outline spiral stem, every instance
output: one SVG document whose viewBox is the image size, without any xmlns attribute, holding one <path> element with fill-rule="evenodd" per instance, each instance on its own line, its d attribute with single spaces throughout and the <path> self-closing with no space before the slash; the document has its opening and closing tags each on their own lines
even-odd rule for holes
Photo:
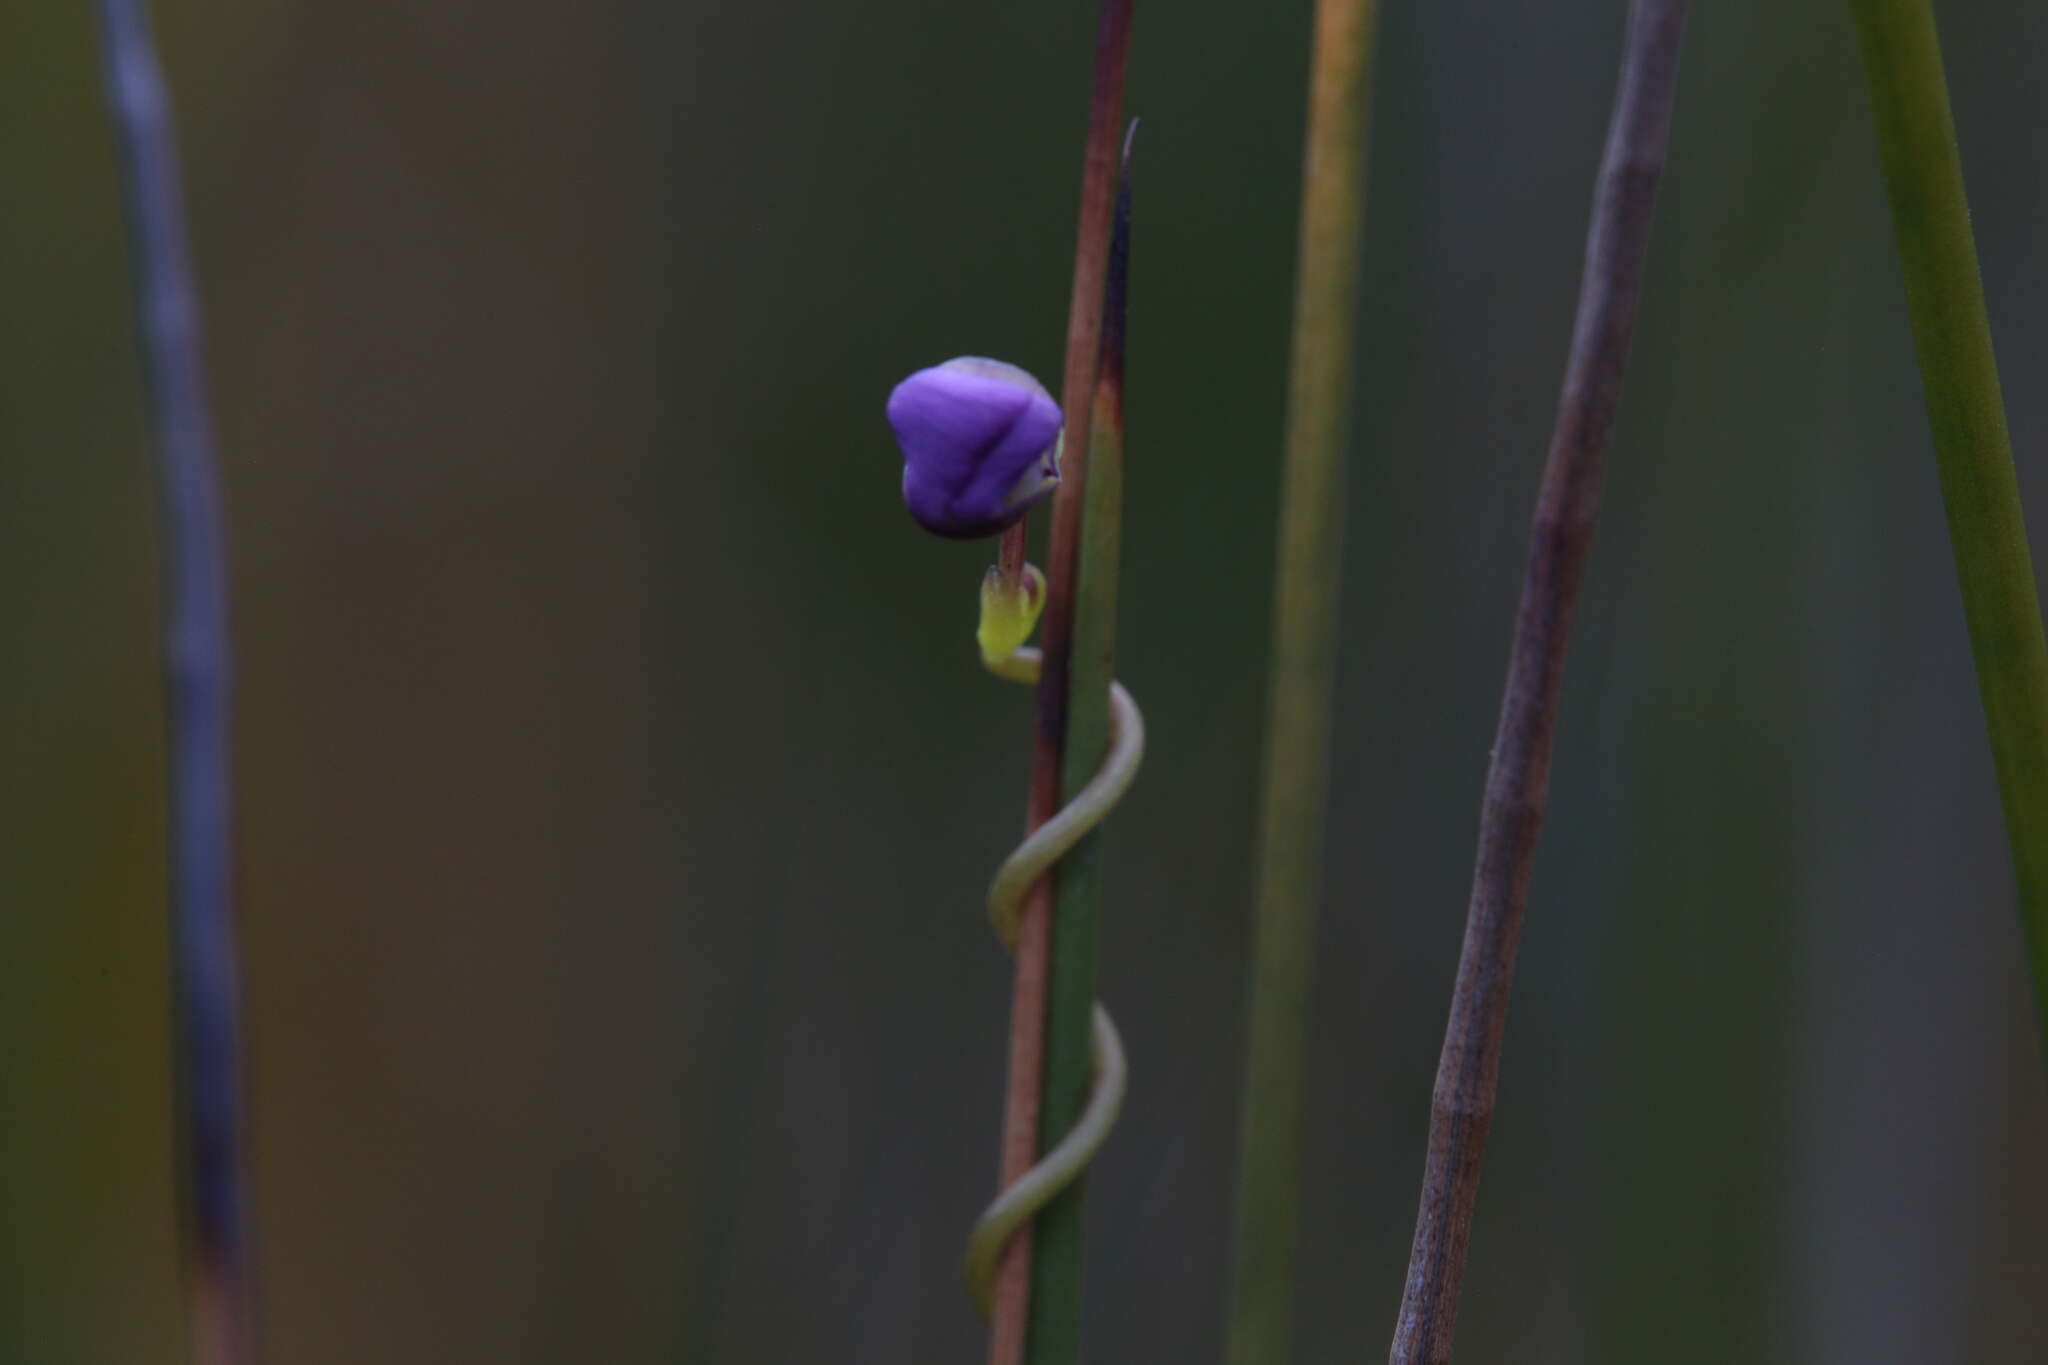
<svg viewBox="0 0 2048 1365">
<path fill-rule="evenodd" d="M 984 1314 L 991 1312 L 996 1271 L 1003 1251 L 1016 1232 L 1080 1174 L 1104 1142 L 1118 1114 L 1126 1088 L 1127 1066 L 1119 1036 L 1108 1013 L 1097 1003 L 1092 1019 L 1093 1079 L 1088 1102 L 1073 1127 L 1022 1176 L 1005 1188 L 985 1211 L 971 1233 L 964 1264 L 969 1291 Z M 1077 795 L 1020 843 L 999 868 L 988 895 L 988 918 L 1006 949 L 1015 951 L 1022 907 L 1031 886 L 1105 818 L 1129 788 L 1142 761 L 1145 737 L 1142 713 L 1122 684 L 1112 682 L 1110 693 L 1111 731 L 1109 749 L 1095 775 Z M 1021 647 L 1005 657 L 987 662 L 991 671 L 1009 680 L 1035 686 L 1042 668 L 1039 650 Z"/>
</svg>

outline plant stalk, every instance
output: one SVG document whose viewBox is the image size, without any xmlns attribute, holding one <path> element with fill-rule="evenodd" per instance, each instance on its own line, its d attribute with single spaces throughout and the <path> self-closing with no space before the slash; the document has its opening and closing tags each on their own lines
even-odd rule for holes
<svg viewBox="0 0 2048 1365">
<path fill-rule="evenodd" d="M 1027 559 L 1028 514 L 1005 530 L 999 540 L 998 567 L 999 581 L 1006 592 L 1015 593 L 1022 586 Z"/>
<path fill-rule="evenodd" d="M 1085 509 L 1080 533 L 1067 732 L 1062 779 L 1062 803 L 1072 802 L 1102 766 L 1110 741 L 1109 693 L 1114 676 L 1114 640 L 1120 574 L 1123 426 L 1123 328 L 1128 246 L 1128 172 L 1120 195 L 1102 312 L 1101 361 L 1093 392 Z M 1097 926 L 1102 894 L 1101 832 L 1097 829 L 1082 840 L 1059 865 L 1053 920 L 1053 959 L 1048 1015 L 1041 1146 L 1049 1148 L 1078 1121 L 1094 1084 L 1093 1015 L 1095 994 Z M 1080 1359 L 1085 1175 L 1049 1203 L 1038 1218 L 1028 1359 L 1036 1365 L 1070 1365 Z"/>
<path fill-rule="evenodd" d="M 1656 191 L 1664 166 L 1688 0 L 1634 0 L 1625 39 L 1619 85 L 1596 189 L 1576 321 L 1558 413 L 1539 491 L 1497 735 L 1485 790 L 1468 918 L 1435 1089 L 1418 1221 L 1390 1358 L 1392 1365 L 1448 1365 L 1469 1241 L 1481 1158 L 1493 1111 L 1506 1015 L 1532 865 L 1545 803 L 1564 661 L 1596 518 L 1602 471 L 1633 327 Z"/>
<path fill-rule="evenodd" d="M 145 0 L 96 0 L 107 94 L 117 136 L 149 418 L 156 450 L 163 586 L 171 936 L 188 1304 L 193 1359 L 201 1365 L 244 1365 L 257 1359 L 256 1317 L 249 1251 L 245 1111 L 238 947 L 233 905 L 232 666 L 223 521 L 213 429 L 207 402 L 197 295 L 187 242 L 168 92 L 154 46 Z"/>
<path fill-rule="evenodd" d="M 1039 685 L 1026 828 L 1034 831 L 1063 805 L 1070 762 L 1092 772 L 1103 751 L 1069 754 L 1070 725 L 1086 736 L 1107 734 L 1108 680 L 1073 690 L 1080 535 L 1091 465 L 1090 437 L 1098 377 L 1128 49 L 1134 0 L 1101 0 L 1062 388 L 1065 451 L 1061 485 L 1054 496 L 1047 565 L 1047 600 L 1041 625 L 1042 673 Z M 1051 982 L 1056 971 L 1069 978 L 1092 961 L 1091 878 L 1082 877 L 1079 895 L 1060 895 L 1059 925 L 1068 942 L 1061 965 L 1053 963 L 1055 889 L 1077 880 L 1073 869 L 1096 841 L 1090 839 L 1032 890 L 1021 915 L 1014 974 L 1001 1180 L 1006 1187 L 1030 1170 L 1045 1132 L 1061 1133 L 1075 1114 L 1074 1058 L 1079 1057 L 1081 1097 L 1086 1095 L 1093 980 Z M 1077 1184 L 1013 1239 L 998 1268 L 991 1324 L 989 1365 L 1074 1365 L 1074 1350 L 1061 1357 L 1066 1323 L 1079 1321 L 1081 1188 Z M 1074 940 L 1087 934 L 1086 953 Z"/>
<path fill-rule="evenodd" d="M 1229 1365 L 1282 1365 L 1290 1358 L 1299 1200 L 1302 1096 L 1323 850 L 1334 671 L 1342 565 L 1345 465 L 1354 375 L 1357 283 L 1362 252 L 1370 49 L 1376 0 L 1318 0 L 1313 49 L 1281 510 L 1277 541 L 1273 639 L 1239 1145 L 1234 1251 L 1225 1351 Z"/>
<path fill-rule="evenodd" d="M 2048 1036 L 2048 654 L 1935 20 L 1928 0 L 1853 0 L 1963 606 L 2014 864 L 2031 970 L 2044 1036 Z"/>
</svg>

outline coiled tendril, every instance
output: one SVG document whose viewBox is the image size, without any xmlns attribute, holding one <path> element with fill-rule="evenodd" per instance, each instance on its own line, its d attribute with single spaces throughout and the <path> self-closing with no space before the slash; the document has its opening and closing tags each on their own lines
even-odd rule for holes
<svg viewBox="0 0 2048 1365">
<path fill-rule="evenodd" d="M 970 1235 L 964 1263 L 968 1289 L 985 1315 L 990 1311 L 996 1269 L 1003 1250 L 1015 1232 L 1078 1176 L 1104 1142 L 1118 1114 L 1125 1091 L 1127 1069 L 1120 1038 L 1106 1010 L 1098 1002 L 1093 1013 L 1093 1081 L 1088 1102 L 1073 1128 L 1025 1174 L 1002 1191 L 985 1211 Z M 1007 950 L 1015 951 L 1023 902 L 1031 886 L 1105 817 L 1127 791 L 1142 761 L 1145 727 L 1140 709 L 1121 684 L 1111 682 L 1109 748 L 1095 776 L 1070 802 L 1023 840 L 999 868 L 988 895 L 988 918 Z M 983 662 L 1000 677 L 1036 686 L 1042 669 L 1039 649 L 1022 647 Z"/>
</svg>

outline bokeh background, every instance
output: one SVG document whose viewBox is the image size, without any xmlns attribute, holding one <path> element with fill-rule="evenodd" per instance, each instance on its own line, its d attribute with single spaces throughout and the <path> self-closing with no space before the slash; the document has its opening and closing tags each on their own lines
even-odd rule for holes
<svg viewBox="0 0 2048 1365">
<path fill-rule="evenodd" d="M 159 15 L 183 130 L 233 519 L 260 1234 L 273 1358 L 283 1362 L 890 1362 L 976 1359 L 981 1332 L 957 1281 L 962 1234 L 992 1187 L 1008 977 L 978 898 L 1020 819 L 1029 707 L 977 669 L 969 638 L 984 548 L 924 539 L 902 515 L 881 399 L 910 368 L 975 351 L 1058 373 L 1093 15 L 1088 4 L 273 3 L 167 0 Z M 1726 0 L 1696 6 L 1648 291 L 1575 650 L 1461 1329 L 1461 1359 L 1531 1362 L 2038 1362 L 2048 1355 L 2048 1085 L 1846 5 Z M 1300 1361 L 1380 1359 L 1395 1309 L 1526 525 L 1563 357 L 1624 4 L 1386 3 L 1379 38 L 1328 892 L 1317 993 Z M 86 5 L 0 2 L 0 1171 L 0 1360 L 36 1365 L 180 1359 L 170 1168 L 153 531 L 115 188 Z M 1131 76 L 1139 136 L 1123 675 L 1149 710 L 1154 752 L 1113 833 L 1102 981 L 1134 1055 L 1132 1100 L 1091 1186 L 1091 1359 L 1204 1362 L 1217 1358 L 1308 3 L 1141 6 Z M 2047 9 L 1990 0 L 1939 6 L 2019 460 L 2037 538 L 2048 536 Z"/>
</svg>

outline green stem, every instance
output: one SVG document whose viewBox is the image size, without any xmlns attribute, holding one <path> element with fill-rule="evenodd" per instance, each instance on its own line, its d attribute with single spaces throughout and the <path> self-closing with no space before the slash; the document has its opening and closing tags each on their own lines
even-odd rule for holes
<svg viewBox="0 0 2048 1365">
<path fill-rule="evenodd" d="M 1362 247 L 1366 106 L 1374 0 L 1319 0 L 1313 53 L 1281 514 L 1277 544 L 1274 624 L 1248 1018 L 1226 1359 L 1233 1365 L 1282 1365 L 1289 1359 L 1298 1219 L 1301 1107 L 1323 837 L 1342 550 L 1345 463 L 1354 357 L 1356 284 Z"/>
<path fill-rule="evenodd" d="M 2019 896 L 2044 1031 L 2048 1031 L 2048 657 L 1935 22 L 1928 0 L 1853 0 L 1967 625 L 2015 865 Z"/>
<path fill-rule="evenodd" d="M 1114 681 L 1114 642 L 1119 585 L 1122 486 L 1124 307 L 1127 272 L 1129 198 L 1127 139 L 1101 307 L 1101 340 L 1092 395 L 1087 469 L 1079 532 L 1061 785 L 1062 804 L 1073 804 L 1103 765 L 1112 735 L 1111 691 Z M 1095 1077 L 1094 1033 L 1097 921 L 1102 892 L 1100 835 L 1091 831 L 1060 864 L 1054 896 L 1040 1148 L 1048 1151 L 1077 1124 L 1086 1108 Z M 1085 1178 L 1077 1178 L 1039 1213 L 1033 1245 L 1033 1295 L 1026 1343 L 1028 1365 L 1073 1365 L 1080 1357 Z"/>
</svg>

